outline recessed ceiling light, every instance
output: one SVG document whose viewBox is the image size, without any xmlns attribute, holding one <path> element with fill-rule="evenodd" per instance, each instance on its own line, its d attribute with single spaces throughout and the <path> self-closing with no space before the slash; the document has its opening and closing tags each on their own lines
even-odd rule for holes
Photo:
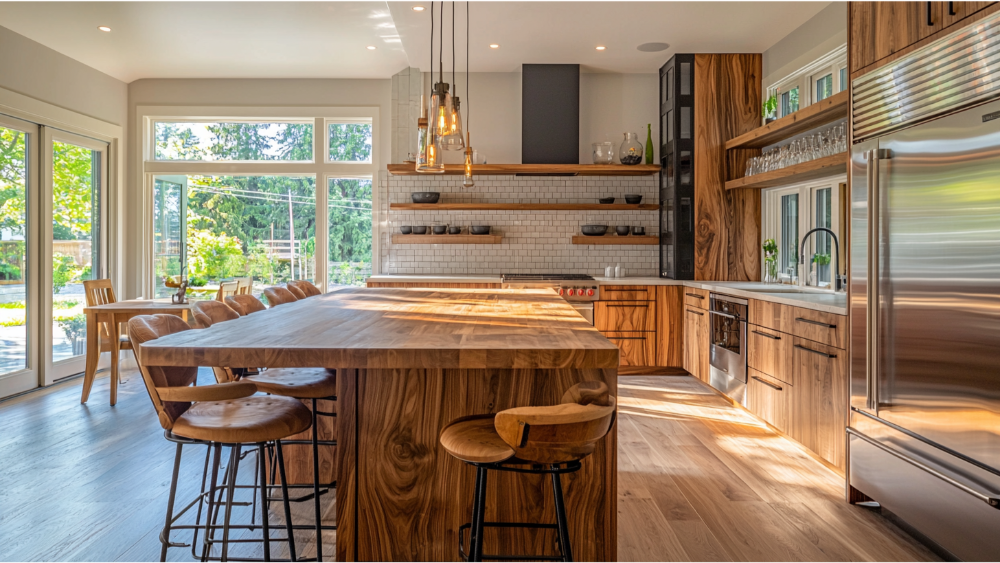
<svg viewBox="0 0 1000 563">
<path fill-rule="evenodd" d="M 663 51 L 669 48 L 669 44 L 660 42 L 649 42 L 637 46 L 637 50 L 641 52 L 658 52 Z"/>
<path fill-rule="evenodd" d="M 599 51 L 603 51 L 607 48 L 605 46 L 601 45 L 597 46 L 594 48 Z"/>
<path fill-rule="evenodd" d="M 501 46 L 498 44 L 491 44 L 488 46 L 492 49 L 497 49 Z"/>
<path fill-rule="evenodd" d="M 100 31 L 107 32 L 111 32 L 111 28 L 107 26 L 98 26 L 98 28 Z"/>
<path fill-rule="evenodd" d="M 424 6 L 416 5 L 418 6 L 413 6 L 412 9 L 414 11 L 420 12 L 425 10 L 425 8 Z"/>
<path fill-rule="evenodd" d="M 372 45 L 370 45 L 366 47 L 368 50 L 376 50 L 376 46 Z"/>
</svg>

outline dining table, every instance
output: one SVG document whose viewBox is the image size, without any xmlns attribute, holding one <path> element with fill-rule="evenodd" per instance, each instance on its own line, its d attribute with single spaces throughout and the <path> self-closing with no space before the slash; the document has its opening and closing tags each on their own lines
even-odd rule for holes
<svg viewBox="0 0 1000 563">
<path fill-rule="evenodd" d="M 110 371 L 111 382 L 110 387 L 110 405 L 116 405 L 119 376 L 119 358 L 122 332 L 120 326 L 136 315 L 173 314 L 190 323 L 194 302 L 189 300 L 181 304 L 174 304 L 170 298 L 158 298 L 156 299 L 133 299 L 86 307 L 82 310 L 86 317 L 86 365 L 81 399 L 81 403 L 87 403 L 95 379 L 100 357 L 100 344 L 102 336 L 109 340 L 111 356 Z"/>
<path fill-rule="evenodd" d="M 327 368 L 337 371 L 334 432 L 337 443 L 330 458 L 321 457 L 321 480 L 336 478 L 336 555 L 338 561 L 458 561 L 458 528 L 471 517 L 475 471 L 446 453 L 439 443 L 440 431 L 457 418 L 495 413 L 513 407 L 558 405 L 567 389 L 584 381 L 600 381 L 617 390 L 619 350 L 553 290 L 364 288 L 351 287 L 278 306 L 203 329 L 178 332 L 141 344 L 139 353 L 145 366 L 208 366 L 272 368 Z M 578 470 L 563 481 L 573 555 L 581 561 L 614 561 L 617 557 L 617 429 L 615 425 Z M 556 522 L 551 485 L 542 475 L 501 472 L 488 486 L 487 520 Z M 496 529 L 490 533 L 507 552 L 521 554 L 551 551 L 551 530 Z M 312 481 L 311 447 L 299 447 L 285 454 L 289 483 L 295 474 Z"/>
</svg>

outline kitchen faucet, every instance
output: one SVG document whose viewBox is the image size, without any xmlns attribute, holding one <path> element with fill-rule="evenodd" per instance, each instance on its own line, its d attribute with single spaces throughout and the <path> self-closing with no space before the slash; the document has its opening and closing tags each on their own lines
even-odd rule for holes
<svg viewBox="0 0 1000 563">
<path fill-rule="evenodd" d="M 808 237 L 812 234 L 820 231 L 828 233 L 832 238 L 834 243 L 834 268 L 832 285 L 836 293 L 846 288 L 846 276 L 840 276 L 839 259 L 839 241 L 836 235 L 831 229 L 819 227 L 806 232 L 802 238 L 800 248 L 800 266 L 804 265 L 805 253 L 805 244 Z M 800 275 L 800 279 L 804 285 L 804 277 Z"/>
</svg>

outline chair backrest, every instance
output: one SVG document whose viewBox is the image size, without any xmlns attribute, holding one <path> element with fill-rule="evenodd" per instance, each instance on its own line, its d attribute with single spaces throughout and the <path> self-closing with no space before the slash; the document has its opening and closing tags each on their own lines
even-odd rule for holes
<svg viewBox="0 0 1000 563">
<path fill-rule="evenodd" d="M 294 294 L 287 289 L 279 286 L 266 288 L 263 293 L 267 300 L 270 307 L 274 307 L 282 304 L 294 302 L 298 300 Z"/>
<path fill-rule="evenodd" d="M 236 295 L 247 295 L 252 294 L 252 287 L 253 279 L 249 276 L 237 278 L 235 280 L 238 284 Z"/>
<path fill-rule="evenodd" d="M 305 299 L 307 296 L 305 292 L 296 285 L 294 281 L 286 283 L 286 289 L 290 292 L 299 300 Z"/>
<path fill-rule="evenodd" d="M 509 409 L 496 413 L 495 426 L 502 439 L 515 450 L 515 454 L 518 458 L 538 463 L 561 463 L 578 460 L 594 452 L 597 443 L 607 434 L 613 424 L 616 406 L 615 397 L 610 395 L 606 383 L 594 381 L 579 384 L 569 389 L 564 395 L 560 405 L 541 407 L 522 407 Z"/>
<path fill-rule="evenodd" d="M 235 311 L 223 302 L 215 301 L 199 301 L 194 306 L 194 318 L 203 328 L 207 328 L 216 323 L 233 320 L 241 316 Z"/>
<path fill-rule="evenodd" d="M 221 282 L 215 299 L 220 302 L 224 302 L 225 297 L 235 295 L 239 287 L 239 281 L 230 281 L 228 282 Z"/>
<path fill-rule="evenodd" d="M 287 286 L 294 287 L 303 293 L 307 297 L 319 295 L 322 293 L 319 288 L 312 283 L 306 280 L 295 280 L 287 283 Z"/>
<path fill-rule="evenodd" d="M 257 298 L 250 294 L 238 294 L 234 296 L 226 297 L 225 303 L 238 313 L 243 316 L 256 312 L 266 310 L 266 306 Z"/>
<path fill-rule="evenodd" d="M 88 307 L 118 302 L 116 298 L 110 279 L 98 279 L 96 280 L 89 280 L 83 281 L 86 301 Z"/>
<path fill-rule="evenodd" d="M 162 314 L 160 315 L 140 315 L 128 320 L 129 333 L 135 349 L 137 361 L 148 393 L 157 412 L 161 426 L 168 431 L 172 428 L 176 419 L 190 407 L 191 403 L 165 402 L 161 400 L 157 391 L 157 387 L 177 387 L 190 386 L 196 382 L 198 367 L 176 367 L 146 366 L 141 353 L 142 345 L 148 342 L 170 334 L 190 330 L 188 324 L 177 316 Z"/>
</svg>

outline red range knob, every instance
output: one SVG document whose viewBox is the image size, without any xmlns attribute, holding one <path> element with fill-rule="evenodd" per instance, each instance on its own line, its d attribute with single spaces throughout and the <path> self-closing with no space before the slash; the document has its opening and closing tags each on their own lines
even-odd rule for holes
<svg viewBox="0 0 1000 563">
<path fill-rule="evenodd" d="M 558 293 L 560 296 L 564 295 L 564 289 L 562 288 L 560 288 L 558 292 Z"/>
<path fill-rule="evenodd" d="M 570 295 L 568 296 L 573 296 L 575 294 L 575 290 L 574 289 L 570 289 L 568 293 Z"/>
<path fill-rule="evenodd" d="M 594 294 L 594 290 L 592 289 L 588 289 L 587 291 L 587 295 L 589 296 L 593 296 Z"/>
</svg>

